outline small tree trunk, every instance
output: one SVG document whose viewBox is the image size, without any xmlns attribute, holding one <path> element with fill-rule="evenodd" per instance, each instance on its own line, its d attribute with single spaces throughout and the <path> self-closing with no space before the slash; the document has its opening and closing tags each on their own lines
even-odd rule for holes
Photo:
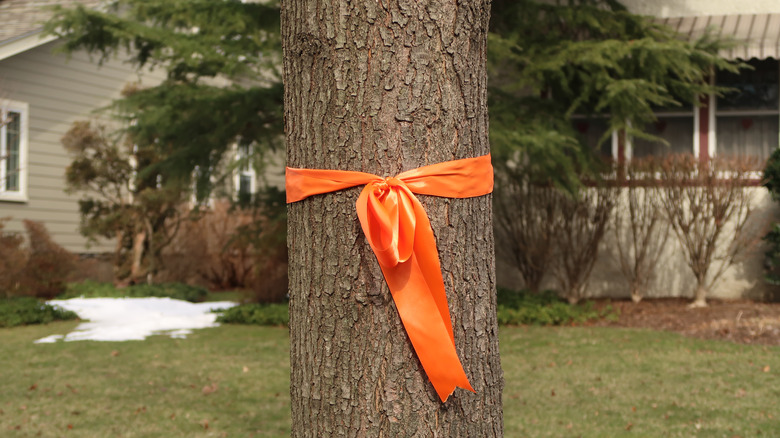
<svg viewBox="0 0 780 438">
<path fill-rule="evenodd" d="M 360 229 L 354 207 L 360 188 L 308 198 L 288 206 L 289 285 L 290 301 L 292 436 L 297 437 L 502 437 L 501 393 L 503 382 L 498 353 L 493 242 L 490 196 L 456 199 L 418 196 L 430 218 L 437 242 L 458 353 L 476 394 L 458 388 L 445 404 L 440 401 L 417 360 L 376 260 Z M 386 176 L 430 164 L 489 153 L 485 58 L 489 0 L 467 2 L 386 0 L 365 2 L 288 0 L 282 2 L 282 36 L 284 48 L 285 116 L 289 166 L 361 171 Z"/>
<path fill-rule="evenodd" d="M 642 300 L 643 296 L 642 291 L 642 286 L 637 281 L 631 283 L 630 289 L 631 299 L 633 303 L 638 303 Z"/>
<path fill-rule="evenodd" d="M 567 302 L 572 305 L 576 305 L 580 302 L 582 295 L 581 287 L 575 284 L 571 286 L 571 289 L 566 295 Z"/>
<path fill-rule="evenodd" d="M 706 298 L 708 291 L 706 286 L 703 281 L 699 281 L 694 295 L 694 301 L 687 306 L 691 308 L 696 308 L 707 307 L 707 303 Z"/>
<path fill-rule="evenodd" d="M 145 243 L 147 234 L 143 231 L 136 233 L 133 240 L 132 255 L 132 260 L 130 276 L 131 281 L 135 281 L 142 278 L 142 263 Z"/>
<path fill-rule="evenodd" d="M 525 286 L 530 292 L 534 294 L 538 294 L 540 290 L 541 284 L 541 280 L 542 280 L 541 276 L 537 277 L 530 277 L 529 275 L 530 279 L 529 281 L 528 279 Z"/>
</svg>

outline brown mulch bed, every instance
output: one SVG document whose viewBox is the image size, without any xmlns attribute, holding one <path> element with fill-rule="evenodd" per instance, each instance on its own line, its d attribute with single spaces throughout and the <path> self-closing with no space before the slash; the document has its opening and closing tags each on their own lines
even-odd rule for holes
<svg viewBox="0 0 780 438">
<path fill-rule="evenodd" d="M 724 300 L 710 300 L 707 308 L 687 308 L 689 300 L 668 298 L 666 299 L 651 299 L 635 304 L 630 301 L 601 301 L 596 306 L 610 305 L 620 313 L 617 321 L 601 321 L 595 325 L 654 329 L 677 332 L 689 336 L 706 339 L 715 339 L 747 344 L 780 345 L 780 303 L 770 303 L 741 300 L 728 301 Z"/>
</svg>

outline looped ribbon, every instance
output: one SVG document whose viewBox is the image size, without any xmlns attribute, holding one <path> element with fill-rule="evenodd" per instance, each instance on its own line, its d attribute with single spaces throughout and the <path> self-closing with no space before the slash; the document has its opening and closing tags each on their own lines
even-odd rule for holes
<svg viewBox="0 0 780 438">
<path fill-rule="evenodd" d="M 465 198 L 491 194 L 493 187 L 493 170 L 489 154 L 481 157 L 455 160 L 422 167 L 386 179 L 364 172 L 314 169 L 286 168 L 286 186 L 287 204 L 315 195 L 365 185 L 356 203 L 357 214 L 363 231 L 377 259 L 390 290 L 403 324 L 421 364 L 443 403 L 457 386 L 475 392 L 471 386 L 456 352 L 453 332 L 435 239 L 428 216 L 414 193 L 442 197 Z"/>
</svg>

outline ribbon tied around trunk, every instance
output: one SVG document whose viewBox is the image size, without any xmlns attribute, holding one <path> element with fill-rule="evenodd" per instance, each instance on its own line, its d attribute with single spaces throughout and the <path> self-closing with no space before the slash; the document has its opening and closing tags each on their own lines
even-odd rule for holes
<svg viewBox="0 0 780 438">
<path fill-rule="evenodd" d="M 402 322 L 420 362 L 443 403 L 457 386 L 473 391 L 456 351 L 453 332 L 435 239 L 427 214 L 415 194 L 460 198 L 476 197 L 491 193 L 493 188 L 493 171 L 489 154 L 480 157 L 455 160 L 422 167 L 387 178 L 361 172 L 317 169 L 286 168 L 286 183 L 287 203 L 297 202 L 310 196 L 365 185 L 356 203 L 357 214 L 364 233 L 376 257 L 392 295 Z"/>
</svg>

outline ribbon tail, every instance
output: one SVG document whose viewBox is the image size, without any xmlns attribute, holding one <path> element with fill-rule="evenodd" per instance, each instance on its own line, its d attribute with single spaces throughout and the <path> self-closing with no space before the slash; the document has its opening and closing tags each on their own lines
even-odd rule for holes
<svg viewBox="0 0 780 438">
<path fill-rule="evenodd" d="M 413 207 L 416 225 L 412 252 L 409 260 L 392 264 L 382 262 L 381 254 L 376 254 L 382 271 L 391 293 L 401 320 L 418 358 L 424 370 L 443 403 L 457 386 L 475 392 L 470 384 L 457 353 L 438 254 L 432 228 L 423 207 L 410 192 L 409 199 Z M 375 253 L 383 249 L 376 246 L 370 224 L 369 204 L 370 188 L 366 187 L 358 199 L 356 207 L 361 224 Z"/>
<path fill-rule="evenodd" d="M 389 287 L 402 322 L 420 362 L 441 400 L 445 401 L 457 386 L 473 391 L 457 354 L 454 342 L 450 336 L 452 329 L 441 317 L 437 304 L 430 290 L 427 286 L 425 276 L 417 259 L 417 255 L 413 254 L 411 259 L 394 267 L 382 266 L 382 270 Z"/>
</svg>

